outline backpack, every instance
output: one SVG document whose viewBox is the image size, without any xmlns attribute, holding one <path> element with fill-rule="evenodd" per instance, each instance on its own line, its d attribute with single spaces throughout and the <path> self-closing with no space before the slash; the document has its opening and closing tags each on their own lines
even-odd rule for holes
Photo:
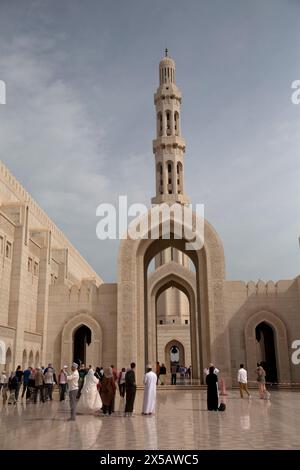
<svg viewBox="0 0 300 470">
<path fill-rule="evenodd" d="M 226 410 L 226 406 L 225 403 L 222 402 L 222 404 L 221 402 L 218 408 L 218 411 L 225 411 Z"/>
</svg>

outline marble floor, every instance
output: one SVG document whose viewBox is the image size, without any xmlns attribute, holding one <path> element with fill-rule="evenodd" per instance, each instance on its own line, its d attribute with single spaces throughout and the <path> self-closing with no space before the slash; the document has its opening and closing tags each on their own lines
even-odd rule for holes
<svg viewBox="0 0 300 470">
<path fill-rule="evenodd" d="M 22 403 L 12 405 L 0 406 L 0 449 L 103 449 L 107 450 L 118 449 L 202 449 L 300 449 L 300 391 L 273 391 L 270 401 L 258 399 L 256 390 L 251 399 L 240 399 L 238 391 L 229 391 L 226 400 L 227 408 L 225 412 L 207 412 L 206 407 L 206 392 L 198 390 L 172 391 L 158 390 L 156 416 L 144 416 L 140 414 L 143 391 L 137 391 L 136 414 L 131 418 L 122 416 L 123 403 L 118 396 L 116 403 L 116 413 L 111 416 L 77 416 L 76 422 L 68 422 L 69 413 L 68 403 L 55 401 L 37 405 Z"/>
</svg>

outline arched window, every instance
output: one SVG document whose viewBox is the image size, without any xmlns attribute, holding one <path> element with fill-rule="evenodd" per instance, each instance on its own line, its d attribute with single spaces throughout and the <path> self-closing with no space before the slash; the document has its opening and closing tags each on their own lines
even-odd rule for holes
<svg viewBox="0 0 300 470">
<path fill-rule="evenodd" d="M 177 176 L 176 174 L 177 182 L 177 190 L 178 194 L 181 194 L 183 191 L 183 180 L 182 169 L 183 171 L 182 163 L 180 162 L 178 162 L 176 166 L 176 170 Z"/>
<path fill-rule="evenodd" d="M 158 190 L 160 194 L 163 194 L 163 168 L 161 163 L 158 163 L 157 166 L 157 178 Z"/>
<path fill-rule="evenodd" d="M 170 111 L 166 111 L 166 119 L 167 123 L 166 121 L 167 129 L 167 135 L 171 135 L 171 115 Z"/>
<path fill-rule="evenodd" d="M 172 164 L 170 163 L 167 164 L 168 176 L 168 194 L 173 194 L 173 189 L 172 172 Z"/>
<path fill-rule="evenodd" d="M 174 117 L 174 127 L 175 135 L 179 135 L 179 113 L 176 111 L 175 110 Z"/>
<path fill-rule="evenodd" d="M 162 114 L 160 111 L 157 116 L 157 134 L 158 136 L 162 136 L 163 131 L 162 118 Z"/>
</svg>

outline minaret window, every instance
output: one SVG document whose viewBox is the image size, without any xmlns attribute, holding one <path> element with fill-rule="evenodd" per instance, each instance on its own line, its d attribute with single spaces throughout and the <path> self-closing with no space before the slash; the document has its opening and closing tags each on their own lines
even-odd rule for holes
<svg viewBox="0 0 300 470">
<path fill-rule="evenodd" d="M 182 163 L 180 162 L 178 162 L 176 166 L 177 178 L 177 190 L 178 194 L 181 194 L 183 189 L 182 186 L 182 168 L 183 170 Z"/>
<path fill-rule="evenodd" d="M 179 115 L 177 111 L 175 111 L 174 116 L 174 125 L 175 135 L 179 135 Z"/>
<path fill-rule="evenodd" d="M 168 171 L 168 194 L 173 194 L 173 190 L 172 177 L 172 164 L 170 163 L 169 162 L 167 167 Z"/>
<path fill-rule="evenodd" d="M 158 163 L 157 168 L 157 179 L 159 186 L 159 188 L 158 189 L 160 194 L 163 194 L 163 171 L 162 164 L 160 163 Z"/>
<path fill-rule="evenodd" d="M 162 136 L 163 131 L 162 118 L 162 114 L 160 111 L 157 116 L 157 134 L 158 136 Z"/>
<path fill-rule="evenodd" d="M 171 135 L 171 128 L 170 115 L 170 111 L 168 111 L 166 112 L 167 126 L 167 135 Z"/>
</svg>

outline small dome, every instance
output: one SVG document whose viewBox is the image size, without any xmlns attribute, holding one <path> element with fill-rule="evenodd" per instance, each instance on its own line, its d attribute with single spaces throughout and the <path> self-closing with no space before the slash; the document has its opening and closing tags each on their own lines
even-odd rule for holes
<svg viewBox="0 0 300 470">
<path fill-rule="evenodd" d="M 171 57 L 167 56 L 163 58 L 160 62 L 160 67 L 171 67 L 175 68 L 175 63 L 173 59 Z"/>
</svg>

